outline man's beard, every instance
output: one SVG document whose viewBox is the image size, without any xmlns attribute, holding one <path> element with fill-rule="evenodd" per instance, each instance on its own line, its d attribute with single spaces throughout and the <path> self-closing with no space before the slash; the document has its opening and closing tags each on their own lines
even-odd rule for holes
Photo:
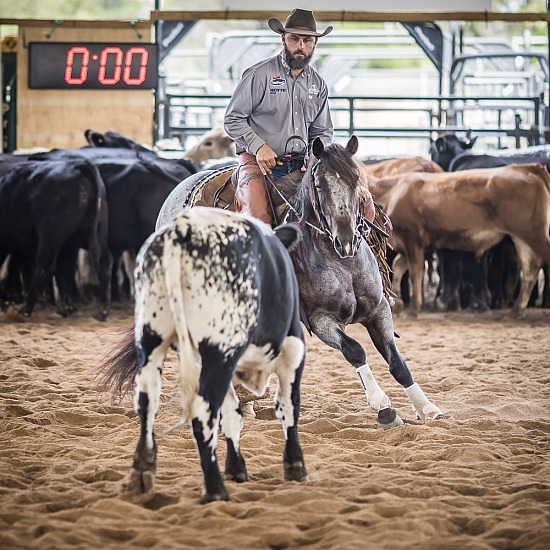
<svg viewBox="0 0 550 550">
<path fill-rule="evenodd" d="M 291 69 L 298 70 L 304 69 L 310 62 L 314 53 L 314 49 L 308 57 L 303 50 L 299 50 L 295 53 L 300 53 L 305 56 L 301 59 L 294 59 L 293 55 L 284 43 L 285 60 L 288 65 Z"/>
</svg>

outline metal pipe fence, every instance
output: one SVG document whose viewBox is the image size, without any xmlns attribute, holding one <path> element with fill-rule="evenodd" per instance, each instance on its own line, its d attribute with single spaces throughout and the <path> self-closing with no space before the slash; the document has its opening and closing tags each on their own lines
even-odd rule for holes
<svg viewBox="0 0 550 550">
<path fill-rule="evenodd" d="M 333 96 L 329 99 L 336 136 L 349 136 L 353 134 L 366 138 L 417 138 L 429 141 L 444 133 L 451 132 L 459 133 L 468 131 L 483 136 L 491 136 L 499 142 L 504 138 L 509 138 L 520 148 L 524 139 L 527 145 L 537 145 L 545 142 L 549 130 L 540 124 L 546 120 L 545 105 L 542 97 L 470 97 L 449 95 L 427 97 Z M 160 138 L 178 138 L 185 149 L 187 137 L 200 135 L 213 128 L 223 124 L 223 118 L 230 95 L 167 94 L 164 100 L 159 101 L 157 114 L 158 134 Z"/>
</svg>

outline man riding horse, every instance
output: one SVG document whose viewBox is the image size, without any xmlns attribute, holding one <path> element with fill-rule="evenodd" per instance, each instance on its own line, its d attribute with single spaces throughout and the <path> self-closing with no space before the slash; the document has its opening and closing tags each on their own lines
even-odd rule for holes
<svg viewBox="0 0 550 550">
<path fill-rule="evenodd" d="M 295 8 L 288 17 L 284 25 L 276 18 L 269 19 L 268 24 L 271 29 L 282 36 L 283 50 L 276 56 L 248 68 L 236 88 L 226 111 L 224 125 L 226 131 L 235 142 L 239 160 L 235 201 L 242 212 L 249 214 L 271 225 L 276 221 L 266 185 L 266 175 L 270 182 L 299 169 L 306 170 L 309 146 L 318 136 L 325 146 L 333 140 L 333 127 L 328 102 L 328 88 L 326 82 L 310 65 L 318 38 L 327 35 L 333 30 L 332 25 L 318 33 L 314 14 L 310 11 Z M 367 189 L 364 211 L 365 216 L 372 222 L 376 214 L 371 196 Z"/>
</svg>

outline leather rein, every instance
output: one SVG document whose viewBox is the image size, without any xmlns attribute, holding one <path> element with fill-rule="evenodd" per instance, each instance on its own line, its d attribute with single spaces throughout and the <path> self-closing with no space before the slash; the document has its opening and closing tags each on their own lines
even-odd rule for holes
<svg viewBox="0 0 550 550">
<path fill-rule="evenodd" d="M 315 217 L 319 227 L 306 220 L 305 221 L 306 225 L 320 234 L 328 237 L 332 243 L 334 248 L 336 247 L 335 242 L 336 238 L 329 226 L 322 208 L 321 203 L 316 187 L 308 181 L 308 188 L 310 192 L 310 199 Z M 356 225 L 354 233 L 354 243 L 352 257 L 357 253 L 362 239 L 366 240 L 371 228 L 386 238 L 391 237 L 388 233 L 368 220 L 358 209 L 356 216 Z M 278 188 L 271 175 L 266 175 L 266 179 L 291 211 L 299 218 L 300 215 L 290 202 L 284 196 Z M 321 160 L 316 159 L 310 170 L 310 174 L 306 173 L 304 177 L 313 177 Z M 275 220 L 278 225 L 279 222 L 275 214 Z"/>
</svg>

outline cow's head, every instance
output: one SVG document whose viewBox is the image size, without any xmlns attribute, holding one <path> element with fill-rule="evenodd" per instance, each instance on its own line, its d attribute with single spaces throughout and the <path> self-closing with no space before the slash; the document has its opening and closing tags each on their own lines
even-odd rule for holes
<svg viewBox="0 0 550 550">
<path fill-rule="evenodd" d="M 233 141 L 225 132 L 222 128 L 218 128 L 212 130 L 204 135 L 201 140 L 185 153 L 184 157 L 191 160 L 197 164 L 200 164 L 210 159 L 217 159 L 235 156 L 235 145 Z"/>
<path fill-rule="evenodd" d="M 448 171 L 453 159 L 464 154 L 468 154 L 477 140 L 477 136 L 472 139 L 469 138 L 469 131 L 465 140 L 459 139 L 456 135 L 452 134 L 445 135 L 440 137 L 431 144 L 430 149 L 430 158 L 446 171 Z"/>
</svg>

